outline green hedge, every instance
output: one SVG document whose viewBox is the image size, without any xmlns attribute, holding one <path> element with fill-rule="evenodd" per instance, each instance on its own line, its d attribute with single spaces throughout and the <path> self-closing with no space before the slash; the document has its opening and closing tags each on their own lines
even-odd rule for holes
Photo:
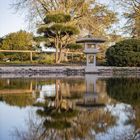
<svg viewBox="0 0 140 140">
<path fill-rule="evenodd" d="M 106 55 L 107 63 L 108 65 L 113 66 L 140 66 L 140 40 L 136 39 L 129 39 L 127 40 L 126 40 L 119 42 L 107 49 Z"/>
</svg>

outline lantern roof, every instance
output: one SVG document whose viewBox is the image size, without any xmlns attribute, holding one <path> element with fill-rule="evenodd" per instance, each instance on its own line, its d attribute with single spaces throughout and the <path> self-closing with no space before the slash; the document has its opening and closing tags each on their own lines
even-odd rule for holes
<svg viewBox="0 0 140 140">
<path fill-rule="evenodd" d="M 94 38 L 91 34 L 87 35 L 85 37 L 77 39 L 76 43 L 88 43 L 93 44 L 100 43 L 104 43 L 105 41 L 105 39 L 98 38 Z"/>
</svg>

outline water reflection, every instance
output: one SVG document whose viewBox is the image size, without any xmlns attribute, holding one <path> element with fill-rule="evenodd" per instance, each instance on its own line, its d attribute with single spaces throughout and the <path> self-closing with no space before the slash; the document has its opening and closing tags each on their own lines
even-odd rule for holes
<svg viewBox="0 0 140 140">
<path fill-rule="evenodd" d="M 108 79 L 107 82 L 107 92 L 110 97 L 115 99 L 120 102 L 127 103 L 125 104 L 130 104 L 133 109 L 129 110 L 130 114 L 131 113 L 129 121 L 135 125 L 137 133 L 139 133 L 140 131 L 140 79 L 136 78 L 126 78 L 128 79 L 122 78 L 116 78 L 118 79 L 111 78 L 113 79 Z M 134 115 L 135 113 L 135 117 L 133 117 Z"/>
<path fill-rule="evenodd" d="M 14 134 L 17 139 L 35 140 L 58 139 L 94 139 L 98 140 L 131 139 L 139 139 L 140 137 L 139 133 L 140 125 L 140 98 L 139 94 L 140 90 L 140 78 L 104 78 L 99 76 L 93 75 L 86 75 L 85 78 L 73 79 L 75 78 L 53 79 L 0 79 L 0 103 L 7 104 L 6 106 L 13 106 L 20 107 L 22 112 L 28 106 L 30 106 L 30 112 L 32 109 L 32 114 L 26 115 L 25 119 L 28 120 L 26 124 L 24 129 L 18 129 L 14 130 Z M 5 121 L 6 124 L 6 119 L 10 119 L 6 116 Z M 21 125 L 22 124 L 26 122 L 21 121 Z M 10 140 L 10 137 L 5 140 Z"/>
<path fill-rule="evenodd" d="M 104 107 L 106 102 L 107 102 L 107 100 L 104 102 L 99 100 L 102 98 L 100 97 L 101 89 L 102 89 L 101 87 L 99 91 L 97 91 L 96 85 L 97 87 L 97 83 L 96 83 L 98 79 L 98 75 L 85 75 L 85 78 L 86 90 L 83 98 L 82 101 L 77 102 L 77 104 L 75 105 L 82 107 L 86 107 L 90 109 L 93 107 Z"/>
<path fill-rule="evenodd" d="M 110 97 L 115 99 L 121 102 L 122 102 L 133 105 L 140 105 L 140 79 L 136 78 L 113 78 L 106 80 L 107 86 L 107 92 Z"/>
</svg>

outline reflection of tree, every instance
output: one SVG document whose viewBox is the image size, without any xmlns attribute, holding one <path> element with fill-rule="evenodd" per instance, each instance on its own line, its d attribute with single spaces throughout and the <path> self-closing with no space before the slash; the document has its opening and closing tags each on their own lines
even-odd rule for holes
<svg viewBox="0 0 140 140">
<path fill-rule="evenodd" d="M 21 140 L 23 139 L 28 140 L 28 139 L 35 140 L 39 139 L 40 140 L 45 140 L 50 139 L 54 140 L 59 139 L 69 139 L 67 140 L 76 139 L 94 139 L 96 133 L 105 132 L 106 132 L 107 129 L 115 124 L 116 120 L 111 114 L 109 111 L 105 111 L 104 109 L 98 108 L 91 111 L 85 110 L 77 110 L 78 108 L 77 107 L 72 105 L 72 106 L 65 107 L 65 106 L 68 102 L 69 105 L 72 104 L 74 99 L 72 93 L 71 97 L 63 96 L 63 94 L 61 94 L 61 89 L 62 84 L 60 80 L 56 80 L 56 92 L 55 97 L 51 98 L 47 97 L 45 99 L 44 105 L 40 104 L 41 105 L 37 111 L 36 112 L 40 118 L 42 120 L 40 124 L 36 123 L 34 123 L 30 120 L 28 124 L 30 129 L 22 134 L 24 132 L 20 132 L 18 131 L 15 133 L 19 134 Z M 93 134 L 93 131 L 95 131 L 95 134 Z"/>
<path fill-rule="evenodd" d="M 139 130 L 138 132 L 140 136 L 140 104 L 139 106 L 136 106 L 134 107 L 135 111 L 135 118 L 134 122 L 137 130 Z"/>
<path fill-rule="evenodd" d="M 72 98 L 76 98 L 80 97 L 78 98 L 82 97 L 85 92 L 86 89 L 85 84 L 83 79 L 76 79 L 76 81 L 77 82 L 73 82 L 75 79 L 66 79 L 68 80 L 64 79 L 62 80 L 61 81 L 60 89 L 63 96 L 67 96 L 68 99 L 68 97 Z"/>
<path fill-rule="evenodd" d="M 0 95 L 0 100 L 3 101 L 12 106 L 25 107 L 31 105 L 32 105 L 35 100 L 32 96 L 31 94 L 24 93 L 22 94 L 12 94 Z"/>
<path fill-rule="evenodd" d="M 3 89 L 26 89 L 30 88 L 30 82 L 32 81 L 25 79 L 20 80 L 22 79 L 2 79 L 4 80 L 0 80 L 0 90 Z"/>
<path fill-rule="evenodd" d="M 45 140 L 50 139 L 54 140 L 59 139 L 69 139 L 67 140 L 76 139 L 94 139 L 95 135 L 98 133 L 102 132 L 106 132 L 107 129 L 115 124 L 116 119 L 112 116 L 111 116 L 110 112 L 106 111 L 106 112 L 101 109 L 100 110 L 96 109 L 98 110 L 90 111 L 80 111 L 76 112 L 74 111 L 64 112 L 66 111 L 59 113 L 57 112 L 53 113 L 45 112 L 44 116 L 39 118 L 37 116 L 37 120 L 35 120 L 31 117 L 29 117 L 29 120 L 27 124 L 28 125 L 28 129 L 25 133 L 25 131 L 17 131 L 15 132 L 17 136 L 21 140 Z M 43 111 L 45 111 L 44 108 Z M 95 132 L 95 134 L 92 133 Z"/>
<path fill-rule="evenodd" d="M 77 136 L 78 137 L 87 139 L 90 135 L 92 139 L 93 135 L 92 132 L 95 131 L 95 134 L 102 132 L 106 132 L 107 128 L 110 127 L 114 125 L 116 120 L 110 113 L 111 112 L 105 111 L 102 109 L 96 109 L 93 111 L 83 111 L 79 113 L 76 121 L 74 122 L 76 123 L 75 128 L 75 133 Z"/>
<path fill-rule="evenodd" d="M 140 79 L 134 78 L 113 78 L 115 79 L 111 78 L 113 79 L 109 79 L 105 82 L 107 82 L 107 92 L 110 97 L 115 99 L 121 102 L 128 103 L 126 104 L 136 105 L 140 104 L 140 93 L 139 95 L 140 87 Z"/>
<path fill-rule="evenodd" d="M 130 118 L 130 122 L 132 122 L 134 123 L 136 128 L 135 132 L 132 133 L 132 136 L 130 135 L 129 137 L 136 137 L 138 133 L 140 136 L 140 131 L 138 131 L 140 128 L 140 79 L 136 78 L 120 78 L 116 79 L 108 79 L 107 82 L 107 92 L 110 97 L 116 99 L 118 101 L 126 103 L 132 105 L 132 106 L 134 110 L 132 111 L 128 111 L 132 113 Z M 134 111 L 135 113 L 135 118 L 134 120 L 132 116 L 134 116 L 134 115 Z"/>
</svg>

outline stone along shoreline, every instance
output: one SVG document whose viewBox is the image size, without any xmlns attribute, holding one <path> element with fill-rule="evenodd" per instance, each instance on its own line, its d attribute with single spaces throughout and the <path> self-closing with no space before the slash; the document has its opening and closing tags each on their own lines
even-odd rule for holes
<svg viewBox="0 0 140 140">
<path fill-rule="evenodd" d="M 21 74 L 21 75 L 25 74 L 37 75 L 35 74 L 41 75 L 52 74 L 56 74 L 73 75 L 84 75 L 85 73 L 85 66 L 0 66 L 0 75 L 5 74 Z M 96 68 L 99 70 L 99 74 L 112 74 L 110 75 L 119 74 L 140 74 L 140 67 L 106 67 L 100 66 Z"/>
</svg>

